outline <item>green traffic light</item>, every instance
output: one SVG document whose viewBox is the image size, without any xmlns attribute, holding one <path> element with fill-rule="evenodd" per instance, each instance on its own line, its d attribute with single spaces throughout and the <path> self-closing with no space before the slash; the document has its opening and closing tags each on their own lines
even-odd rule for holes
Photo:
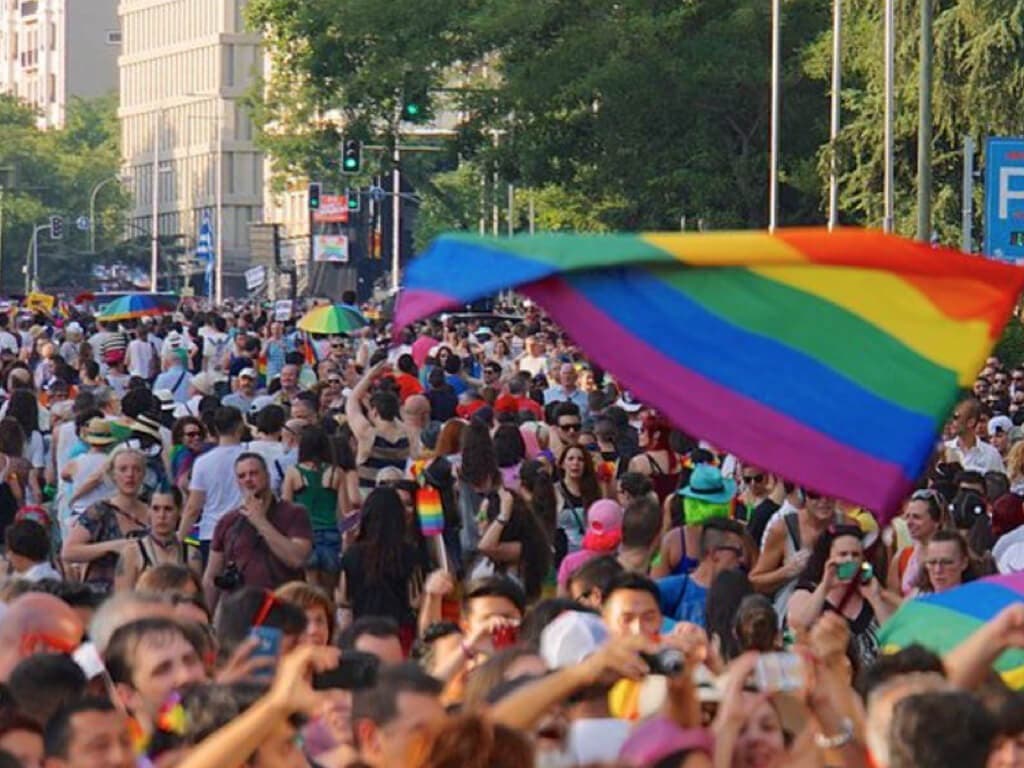
<svg viewBox="0 0 1024 768">
<path fill-rule="evenodd" d="M 345 168 L 349 170 L 354 170 L 357 166 L 357 160 L 352 157 L 347 157 L 344 161 Z"/>
<path fill-rule="evenodd" d="M 419 104 L 407 104 L 405 108 L 405 112 L 408 117 L 416 117 L 420 114 L 421 110 Z"/>
</svg>

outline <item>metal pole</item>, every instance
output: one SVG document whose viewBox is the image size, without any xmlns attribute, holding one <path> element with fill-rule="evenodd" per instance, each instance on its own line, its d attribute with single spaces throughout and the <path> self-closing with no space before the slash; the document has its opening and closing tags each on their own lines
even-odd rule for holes
<svg viewBox="0 0 1024 768">
<path fill-rule="evenodd" d="M 932 177 L 931 167 L 932 121 L 932 5 L 931 0 L 921 0 L 920 75 L 919 92 L 918 160 L 917 179 L 917 239 L 923 242 L 930 242 L 932 226 L 931 221 L 931 199 Z"/>
<path fill-rule="evenodd" d="M 507 225 L 507 231 L 510 238 L 514 235 L 514 214 L 515 192 L 515 188 L 513 184 L 508 184 L 508 202 Z"/>
<path fill-rule="evenodd" d="M 487 174 L 482 172 L 481 177 L 480 206 L 479 215 L 479 234 L 482 236 L 486 234 L 486 208 L 487 186 Z"/>
<path fill-rule="evenodd" d="M 962 227 L 961 250 L 966 253 L 973 253 L 973 200 L 975 143 L 972 136 L 965 136 L 964 141 L 964 150 L 962 184 L 963 188 L 962 207 Z"/>
<path fill-rule="evenodd" d="M 529 235 L 535 235 L 535 203 L 533 193 L 531 192 L 529 200 L 529 209 L 528 213 L 529 223 Z"/>
<path fill-rule="evenodd" d="M 2 293 L 3 277 L 3 202 L 5 189 L 3 185 L 0 185 L 0 293 Z"/>
<path fill-rule="evenodd" d="M 392 287 L 395 291 L 399 288 L 400 276 L 400 241 L 401 193 L 401 176 L 399 167 L 400 159 L 399 137 L 396 132 L 393 158 L 394 162 L 392 186 Z"/>
<path fill-rule="evenodd" d="M 500 219 L 497 192 L 499 178 L 496 161 L 492 173 L 491 195 L 492 201 L 492 236 L 497 237 L 499 233 Z M 496 150 L 500 141 L 500 136 L 498 131 L 494 131 L 493 136 L 493 144 Z"/>
<path fill-rule="evenodd" d="M 38 291 L 39 287 L 38 278 L 38 234 L 40 230 L 40 226 L 35 226 L 33 233 L 32 247 L 33 255 L 32 280 L 31 284 L 33 291 Z"/>
<path fill-rule="evenodd" d="M 891 234 L 894 230 L 894 87 L 895 70 L 894 0 L 885 0 L 884 39 L 885 52 L 884 71 L 884 168 L 883 190 L 884 202 L 883 231 Z"/>
<path fill-rule="evenodd" d="M 778 166 L 780 91 L 781 0 L 772 0 L 771 39 L 772 58 L 771 67 L 771 105 L 770 150 L 769 207 L 769 231 L 774 231 L 777 225 L 778 205 Z"/>
<path fill-rule="evenodd" d="M 217 306 L 221 305 L 223 298 L 223 169 L 224 155 L 223 151 L 224 127 L 224 100 L 218 97 L 216 169 L 216 221 L 215 244 L 215 302 Z"/>
<path fill-rule="evenodd" d="M 836 143 L 840 127 L 841 58 L 841 52 L 842 0 L 833 0 L 833 41 L 832 64 L 830 139 L 829 211 L 828 218 L 828 229 L 833 229 L 838 223 L 838 183 L 837 172 Z"/>
<path fill-rule="evenodd" d="M 158 236 L 159 196 L 159 148 L 160 138 L 159 133 L 161 118 L 161 111 L 158 107 L 153 114 L 153 155 L 151 215 L 151 292 L 156 292 L 157 288 L 159 248 Z"/>
</svg>

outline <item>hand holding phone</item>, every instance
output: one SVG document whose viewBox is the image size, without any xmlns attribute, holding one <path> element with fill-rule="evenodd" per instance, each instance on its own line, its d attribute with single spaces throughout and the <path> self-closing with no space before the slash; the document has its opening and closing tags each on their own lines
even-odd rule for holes
<svg viewBox="0 0 1024 768">
<path fill-rule="evenodd" d="M 803 659 L 796 653 L 763 653 L 758 657 L 753 674 L 754 683 L 758 690 L 770 693 L 783 692 L 792 693 L 802 690 L 806 683 L 806 672 Z"/>
<path fill-rule="evenodd" d="M 254 638 L 258 643 L 252 653 L 253 657 L 273 658 L 276 662 L 280 655 L 280 651 L 283 634 L 281 630 L 275 627 L 255 626 L 250 629 L 250 637 Z M 268 666 L 268 668 L 254 671 L 252 677 L 268 680 L 273 679 L 274 669 Z"/>
<path fill-rule="evenodd" d="M 318 691 L 335 689 L 352 690 L 371 688 L 376 684 L 380 663 L 379 658 L 373 654 L 356 651 L 344 651 L 338 666 L 314 675 L 312 683 L 313 690 Z"/>
</svg>

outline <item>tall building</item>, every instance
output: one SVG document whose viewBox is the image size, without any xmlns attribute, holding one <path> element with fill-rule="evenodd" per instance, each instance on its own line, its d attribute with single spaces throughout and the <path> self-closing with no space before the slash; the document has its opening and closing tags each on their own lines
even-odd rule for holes
<svg viewBox="0 0 1024 768">
<path fill-rule="evenodd" d="M 40 110 L 39 125 L 44 128 L 63 126 L 67 102 L 74 96 L 89 98 L 105 95 L 117 89 L 117 57 L 120 51 L 121 35 L 117 15 L 117 0 L 0 0 L 0 92 L 11 93 L 36 106 Z"/>
<path fill-rule="evenodd" d="M 249 223 L 262 219 L 263 191 L 263 157 L 254 144 L 254 127 L 240 102 L 262 67 L 259 34 L 246 32 L 242 11 L 246 0 L 121 0 L 119 8 L 123 41 L 120 69 L 120 116 L 124 164 L 135 206 L 130 227 L 138 234 L 151 236 L 154 211 L 160 236 L 177 236 L 190 255 L 180 265 L 161 263 L 161 276 L 178 288 L 193 265 L 193 258 L 200 225 L 207 211 L 223 256 L 223 294 L 241 294 L 244 270 L 249 261 Z"/>
</svg>

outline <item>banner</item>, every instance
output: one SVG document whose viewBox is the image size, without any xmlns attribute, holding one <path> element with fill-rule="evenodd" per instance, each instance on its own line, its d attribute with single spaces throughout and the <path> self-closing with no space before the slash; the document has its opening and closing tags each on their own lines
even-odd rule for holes
<svg viewBox="0 0 1024 768">
<path fill-rule="evenodd" d="M 316 223 L 347 223 L 349 220 L 348 200 L 346 195 L 322 195 L 320 199 L 320 208 L 313 211 L 313 221 Z"/>
<path fill-rule="evenodd" d="M 258 265 L 245 271 L 245 277 L 246 289 L 252 291 L 260 288 L 266 283 L 266 267 L 263 265 Z"/>
<path fill-rule="evenodd" d="M 293 311 L 293 302 L 289 299 L 282 299 L 276 301 L 274 305 L 274 320 L 277 321 L 285 322 L 291 319 Z"/>
<path fill-rule="evenodd" d="M 56 298 L 52 295 L 41 293 L 30 293 L 26 299 L 25 306 L 29 309 L 34 311 L 47 313 L 51 312 L 55 304 Z"/>
<path fill-rule="evenodd" d="M 314 240 L 314 246 L 313 261 L 320 262 L 347 263 L 349 259 L 348 246 L 348 237 L 344 235 L 315 235 Z"/>
<path fill-rule="evenodd" d="M 212 227 L 209 209 L 204 209 L 197 241 L 196 259 L 205 264 L 206 297 L 213 297 L 213 274 L 215 258 L 213 229 Z"/>
</svg>

